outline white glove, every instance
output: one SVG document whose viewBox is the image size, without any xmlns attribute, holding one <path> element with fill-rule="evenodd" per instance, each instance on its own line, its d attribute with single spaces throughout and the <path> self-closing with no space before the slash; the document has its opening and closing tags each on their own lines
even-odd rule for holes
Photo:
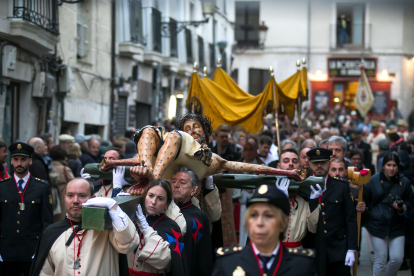
<svg viewBox="0 0 414 276">
<path fill-rule="evenodd" d="M 213 190 L 214 188 L 213 180 L 213 176 L 208 176 L 207 178 L 206 176 L 205 183 L 205 189 L 209 190 Z"/>
<path fill-rule="evenodd" d="M 140 204 L 137 205 L 136 217 L 136 221 L 142 233 L 144 231 L 150 227 L 146 219 L 145 215 L 144 215 Z"/>
<path fill-rule="evenodd" d="M 0 254 L 0 262 L 3 262 L 3 260 Z"/>
<path fill-rule="evenodd" d="M 111 210 L 110 209 L 109 214 L 112 220 L 112 222 L 115 227 L 116 228 L 122 231 L 123 230 L 125 230 L 128 225 L 127 215 L 123 212 L 121 208 L 118 206 L 116 210 Z"/>
<path fill-rule="evenodd" d="M 318 183 L 317 185 L 316 183 L 316 188 L 317 186 L 318 190 L 316 190 L 312 187 L 314 186 L 310 186 L 311 191 L 312 191 L 310 195 L 310 199 L 314 199 L 318 198 L 322 195 L 323 191 Z"/>
<path fill-rule="evenodd" d="M 347 266 L 352 267 L 355 261 L 355 255 L 354 250 L 348 250 L 346 255 L 345 264 Z"/>
<path fill-rule="evenodd" d="M 288 197 L 288 189 L 290 182 L 291 181 L 287 178 L 278 178 L 276 181 L 276 187 L 280 190 Z"/>
<path fill-rule="evenodd" d="M 116 203 L 116 202 L 114 199 L 105 197 L 94 197 L 96 198 L 91 198 L 86 201 L 86 202 L 82 204 L 82 206 L 86 206 L 99 207 L 111 209 Z"/>
<path fill-rule="evenodd" d="M 114 189 L 118 188 L 119 189 L 123 187 L 124 179 L 125 168 L 124 166 L 121 166 L 117 167 L 112 170 L 113 178 L 113 187 Z"/>
<path fill-rule="evenodd" d="M 87 179 L 91 178 L 90 174 L 88 173 L 84 173 L 84 169 L 83 167 L 80 173 L 80 174 L 83 179 Z"/>
<path fill-rule="evenodd" d="M 124 192 L 119 192 L 117 195 L 117 197 L 122 196 L 129 196 L 132 194 Z"/>
</svg>

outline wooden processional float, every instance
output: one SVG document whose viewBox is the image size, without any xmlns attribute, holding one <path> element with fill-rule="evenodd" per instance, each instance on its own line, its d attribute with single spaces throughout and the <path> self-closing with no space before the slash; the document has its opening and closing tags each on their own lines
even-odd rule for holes
<svg viewBox="0 0 414 276">
<path fill-rule="evenodd" d="M 213 175 L 213 183 L 219 188 L 253 189 L 263 184 L 275 185 L 277 179 L 287 177 L 290 179 L 289 192 L 291 194 L 299 193 L 308 198 L 311 191 L 310 186 L 316 186 L 318 183 L 324 190 L 325 182 L 322 177 L 315 177 L 311 176 L 306 179 L 306 171 L 292 170 L 294 171 L 280 170 L 265 166 L 256 166 L 254 170 L 234 171 L 240 174 L 223 174 L 221 173 Z M 133 188 L 137 185 L 143 185 L 137 181 L 131 176 L 130 169 L 134 166 L 139 166 L 142 164 L 136 159 L 125 159 L 123 160 L 118 160 L 102 161 L 102 163 L 94 163 L 85 165 L 84 172 L 90 174 L 92 179 L 98 179 L 113 180 L 112 170 L 117 166 L 125 166 L 125 174 L 124 179 L 132 185 L 127 192 L 134 192 Z M 82 207 L 82 226 L 84 229 L 99 230 L 107 230 L 112 228 L 111 220 L 107 208 L 91 207 Z M 130 196 L 122 196 L 113 198 L 125 213 L 133 220 L 135 217 L 135 212 L 137 204 L 143 204 L 143 198 L 139 195 L 132 195 Z M 150 182 L 147 181 L 144 187 Z M 231 162 L 235 164 L 240 162 Z"/>
</svg>

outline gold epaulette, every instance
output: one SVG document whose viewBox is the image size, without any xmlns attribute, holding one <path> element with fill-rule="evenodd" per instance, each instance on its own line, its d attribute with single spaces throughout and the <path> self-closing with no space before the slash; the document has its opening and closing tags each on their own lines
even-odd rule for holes
<svg viewBox="0 0 414 276">
<path fill-rule="evenodd" d="M 289 247 L 288 252 L 295 255 L 307 257 L 312 257 L 313 259 L 315 255 L 314 250 L 310 249 L 294 249 L 290 248 Z"/>
<path fill-rule="evenodd" d="M 231 254 L 236 252 L 240 252 L 243 248 L 244 247 L 221 247 L 216 250 L 216 255 L 218 256 L 222 256 Z"/>
</svg>

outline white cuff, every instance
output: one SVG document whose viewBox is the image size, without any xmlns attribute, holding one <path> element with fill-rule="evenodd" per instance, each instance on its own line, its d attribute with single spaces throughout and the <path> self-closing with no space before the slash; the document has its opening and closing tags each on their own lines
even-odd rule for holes
<svg viewBox="0 0 414 276">
<path fill-rule="evenodd" d="M 109 214 L 112 220 L 113 226 L 121 231 L 126 229 L 128 225 L 127 215 L 123 212 L 121 208 L 118 206 L 116 210 L 111 210 L 110 209 Z"/>
</svg>

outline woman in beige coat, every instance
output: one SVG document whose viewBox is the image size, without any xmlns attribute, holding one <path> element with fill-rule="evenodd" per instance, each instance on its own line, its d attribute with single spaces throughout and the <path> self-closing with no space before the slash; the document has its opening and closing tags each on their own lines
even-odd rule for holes
<svg viewBox="0 0 414 276">
<path fill-rule="evenodd" d="M 60 221 L 60 220 L 64 219 L 66 215 L 65 210 L 65 205 L 64 200 L 65 190 L 67 183 L 74 179 L 74 176 L 66 161 L 67 159 L 67 151 L 60 146 L 54 146 L 50 152 L 50 156 L 52 159 L 53 168 L 58 172 L 60 176 L 60 180 L 56 183 L 51 183 L 52 187 L 57 188 L 60 202 L 61 212 L 60 214 L 54 214 L 54 222 Z"/>
</svg>

